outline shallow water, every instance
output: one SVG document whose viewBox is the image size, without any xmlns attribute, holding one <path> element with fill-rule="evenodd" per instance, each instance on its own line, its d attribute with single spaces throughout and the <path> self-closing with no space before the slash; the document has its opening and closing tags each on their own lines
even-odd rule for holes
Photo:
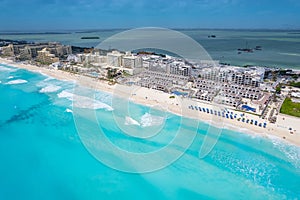
<svg viewBox="0 0 300 200">
<path fill-rule="evenodd" d="M 300 199 L 300 148 L 284 143 L 281 139 L 272 138 L 268 139 L 257 136 L 235 132 L 226 129 L 222 130 L 222 134 L 213 150 L 203 160 L 198 157 L 199 150 L 207 131 L 208 125 L 200 122 L 198 131 L 192 124 L 197 124 L 195 120 L 184 118 L 147 107 L 130 103 L 130 118 L 139 123 L 125 124 L 127 113 L 117 112 L 118 106 L 123 105 L 123 100 L 118 98 L 112 106 L 112 95 L 102 92 L 96 92 L 77 86 L 70 82 L 61 81 L 28 71 L 7 66 L 0 65 L 0 111 L 0 156 L 1 160 L 0 169 L 0 199 L 157 199 Z M 82 135 L 78 135 L 77 129 L 82 119 L 81 127 L 87 129 L 85 141 L 89 141 L 92 148 L 103 144 L 89 136 L 88 129 L 93 126 L 93 121 L 88 119 L 84 115 L 77 117 L 77 124 L 73 123 L 76 109 L 84 114 L 86 110 L 95 112 L 100 127 L 111 143 L 130 152 L 143 153 L 156 151 L 168 145 L 170 152 L 183 152 L 182 156 L 169 166 L 153 172 L 140 174 L 125 173 L 111 168 L 100 162 L 86 148 L 82 141 Z M 181 131 L 187 135 L 192 130 L 197 130 L 197 134 L 191 145 L 186 150 L 181 144 L 169 145 L 171 140 Z M 144 163 L 136 163 L 126 159 L 118 157 L 108 150 L 102 150 L 101 155 L 118 163 L 119 167 L 127 166 L 142 167 Z M 154 130 L 160 133 L 145 140 L 132 135 L 151 134 Z M 96 99 L 79 101 L 90 94 L 94 94 Z M 18 84 L 5 84 L 13 80 L 26 80 Z M 128 130 L 130 135 L 123 132 Z"/>
</svg>

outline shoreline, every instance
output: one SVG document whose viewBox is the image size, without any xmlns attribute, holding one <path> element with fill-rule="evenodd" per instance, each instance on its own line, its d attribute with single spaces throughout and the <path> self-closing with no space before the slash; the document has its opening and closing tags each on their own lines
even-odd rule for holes
<svg viewBox="0 0 300 200">
<path fill-rule="evenodd" d="M 161 91 L 135 86 L 128 86 L 117 84 L 113 85 L 109 85 L 107 81 L 100 80 L 82 75 L 70 73 L 65 71 L 52 69 L 21 63 L 16 63 L 12 61 L 0 58 L 0 63 L 42 74 L 61 80 L 72 81 L 79 85 L 93 89 L 105 92 L 125 98 L 135 103 L 152 107 L 157 107 L 158 109 L 172 113 L 176 115 L 198 120 L 221 129 L 227 129 L 252 135 L 259 135 L 270 140 L 270 137 L 277 137 L 281 140 L 300 147 L 300 123 L 297 123 L 300 119 L 295 117 L 279 114 L 278 117 L 279 121 L 274 124 L 268 123 L 266 128 L 261 127 L 242 122 L 235 119 L 220 117 L 196 110 L 192 110 L 187 107 L 191 105 L 216 110 L 224 108 L 222 105 L 213 105 L 207 102 L 206 103 L 195 100 L 183 98 L 175 95 L 175 98 L 168 98 L 172 95 Z M 263 120 L 256 116 L 243 112 L 245 118 L 256 120 L 261 122 L 267 120 Z M 231 109 L 226 109 L 239 115 L 243 113 Z M 290 134 L 289 127 L 293 127 L 293 134 Z"/>
</svg>

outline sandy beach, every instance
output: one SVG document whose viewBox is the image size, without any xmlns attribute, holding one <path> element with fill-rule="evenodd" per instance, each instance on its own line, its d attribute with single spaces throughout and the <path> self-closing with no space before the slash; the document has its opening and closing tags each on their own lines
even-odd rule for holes
<svg viewBox="0 0 300 200">
<path fill-rule="evenodd" d="M 277 122 L 273 125 L 267 121 L 262 119 L 258 116 L 229 109 L 226 109 L 228 113 L 236 116 L 236 118 L 232 119 L 216 115 L 201 111 L 199 111 L 198 107 L 210 109 L 214 111 L 221 111 L 225 108 L 221 105 L 214 105 L 196 100 L 192 99 L 183 98 L 179 96 L 175 96 L 175 98 L 168 98 L 172 95 L 160 91 L 136 86 L 126 86 L 118 84 L 113 85 L 109 85 L 108 82 L 88 77 L 59 70 L 52 69 L 34 66 L 34 65 L 23 64 L 0 58 L 0 63 L 44 74 L 60 80 L 74 81 L 83 86 L 110 93 L 144 105 L 150 106 L 182 116 L 188 117 L 200 120 L 221 128 L 226 128 L 240 132 L 252 134 L 257 134 L 266 137 L 271 137 L 275 136 L 300 147 L 300 119 L 295 117 L 279 114 Z M 260 127 L 259 126 L 241 121 L 242 118 L 257 121 L 258 123 L 267 123 L 266 128 Z M 190 106 L 195 107 L 197 106 L 197 110 L 190 107 Z"/>
</svg>

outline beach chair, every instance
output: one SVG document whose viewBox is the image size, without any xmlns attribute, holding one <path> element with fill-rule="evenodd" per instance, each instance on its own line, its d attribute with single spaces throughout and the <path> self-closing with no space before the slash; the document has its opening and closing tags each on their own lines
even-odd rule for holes
<svg viewBox="0 0 300 200">
<path fill-rule="evenodd" d="M 267 123 L 264 123 L 263 126 L 263 128 L 266 128 Z"/>
</svg>

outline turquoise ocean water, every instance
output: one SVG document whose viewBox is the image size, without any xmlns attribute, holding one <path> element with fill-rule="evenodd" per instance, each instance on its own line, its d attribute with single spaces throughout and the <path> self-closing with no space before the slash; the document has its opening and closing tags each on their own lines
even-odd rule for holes
<svg viewBox="0 0 300 200">
<path fill-rule="evenodd" d="M 203 141 L 208 125 L 200 122 L 196 138 L 190 147 L 185 151 L 178 146 L 170 146 L 171 150 L 184 151 L 184 155 L 167 167 L 157 171 L 143 174 L 134 174 L 122 172 L 106 166 L 93 157 L 82 143 L 76 129 L 73 116 L 71 96 L 77 86 L 70 82 L 61 81 L 42 75 L 0 64 L 0 159 L 0 199 L 300 199 L 300 148 L 286 144 L 281 140 L 274 138 L 267 139 L 257 136 L 240 133 L 224 129 L 220 138 L 213 150 L 203 159 L 198 158 L 199 147 Z M 151 128 L 162 127 L 161 134 L 149 140 L 134 138 L 124 134 L 114 121 L 110 108 L 112 95 L 102 92 L 96 92 L 95 97 L 97 105 L 96 114 L 106 135 L 110 141 L 121 148 L 137 152 L 148 152 L 156 150 L 168 144 L 179 124 L 180 117 L 169 113 L 164 113 L 141 105 L 131 104 L 130 108 L 134 118 L 142 125 L 131 130 L 140 133 Z M 190 125 L 195 122 L 190 119 L 185 119 L 181 125 L 184 131 L 191 129 Z M 94 92 L 84 88 L 80 88 L 75 91 L 77 95 Z M 89 102 L 84 100 L 85 104 L 75 105 L 83 109 L 91 109 Z M 127 164 L 136 165 L 124 160 L 119 165 Z M 117 113 L 117 117 L 124 118 L 124 113 Z M 82 118 L 88 127 L 91 122 Z M 103 151 L 104 156 L 110 156 L 109 152 Z M 151 114 L 152 120 L 148 121 Z M 111 159 L 118 159 L 112 156 Z"/>
</svg>

